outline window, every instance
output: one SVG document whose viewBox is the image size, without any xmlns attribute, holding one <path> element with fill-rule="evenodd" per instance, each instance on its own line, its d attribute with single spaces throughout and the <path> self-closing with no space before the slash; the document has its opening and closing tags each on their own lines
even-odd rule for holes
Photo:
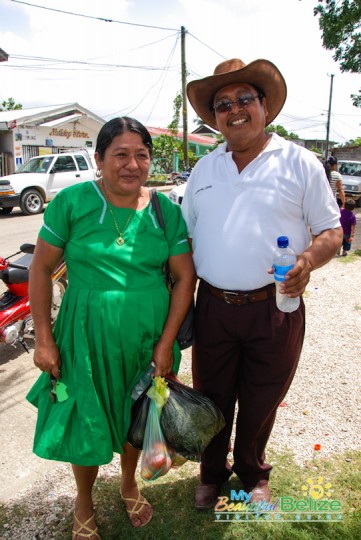
<svg viewBox="0 0 361 540">
<path fill-rule="evenodd" d="M 72 156 L 59 156 L 56 160 L 54 165 L 52 169 L 53 172 L 62 172 L 77 171 L 76 166 Z"/>
<path fill-rule="evenodd" d="M 357 176 L 355 177 L 361 176 L 361 163 L 359 162 L 340 162 L 339 171 L 342 174 L 340 175 Z"/>
<path fill-rule="evenodd" d="M 85 158 L 81 155 L 75 155 L 75 158 L 78 165 L 79 170 L 88 170 L 89 168 Z"/>
</svg>

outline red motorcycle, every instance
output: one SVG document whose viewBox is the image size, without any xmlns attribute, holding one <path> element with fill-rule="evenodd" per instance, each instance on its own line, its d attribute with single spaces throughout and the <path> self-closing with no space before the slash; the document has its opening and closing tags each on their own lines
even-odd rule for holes
<svg viewBox="0 0 361 540">
<path fill-rule="evenodd" d="M 29 354 L 29 346 L 24 339 L 35 339 L 35 334 L 33 321 L 30 310 L 28 291 L 29 270 L 35 246 L 32 244 L 22 244 L 18 252 L 5 258 L 0 258 L 0 279 L 6 285 L 7 290 L 0 295 L 0 341 L 14 346 L 19 342 Z M 55 323 L 63 296 L 67 287 L 66 272 L 66 266 L 64 260 L 61 260 L 52 275 L 53 287 L 53 293 L 51 311 L 52 326 Z M 9 259 L 21 253 L 25 254 L 11 263 Z"/>
</svg>

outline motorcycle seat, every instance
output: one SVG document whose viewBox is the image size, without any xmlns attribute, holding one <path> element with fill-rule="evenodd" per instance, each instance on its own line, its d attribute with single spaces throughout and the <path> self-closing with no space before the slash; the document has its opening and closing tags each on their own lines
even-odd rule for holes
<svg viewBox="0 0 361 540">
<path fill-rule="evenodd" d="M 2 272 L 2 279 L 4 283 L 11 284 L 15 284 L 27 282 L 29 278 L 29 270 L 31 262 L 32 256 L 31 254 L 25 254 L 25 255 L 16 260 L 15 263 L 21 265 L 26 266 L 26 269 L 22 269 L 14 268 L 9 266 L 7 269 Z"/>
</svg>

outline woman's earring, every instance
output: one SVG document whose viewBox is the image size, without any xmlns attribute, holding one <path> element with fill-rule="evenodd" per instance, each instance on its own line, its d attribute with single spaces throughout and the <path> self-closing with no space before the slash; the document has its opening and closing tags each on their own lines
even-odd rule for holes
<svg viewBox="0 0 361 540">
<path fill-rule="evenodd" d="M 95 175 L 99 180 L 102 176 L 101 170 L 99 169 L 97 169 Z"/>
</svg>

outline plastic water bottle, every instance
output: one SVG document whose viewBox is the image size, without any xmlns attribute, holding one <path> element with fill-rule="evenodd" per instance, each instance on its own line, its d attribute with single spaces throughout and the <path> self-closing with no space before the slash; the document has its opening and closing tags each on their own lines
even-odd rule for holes
<svg viewBox="0 0 361 540">
<path fill-rule="evenodd" d="M 299 307 L 300 301 L 300 297 L 290 298 L 285 294 L 281 294 L 279 291 L 280 284 L 285 280 L 285 276 L 288 271 L 292 269 L 296 262 L 297 258 L 295 253 L 289 246 L 289 241 L 287 236 L 280 236 L 277 240 L 278 250 L 273 264 L 274 272 L 274 276 L 276 287 L 276 304 L 279 310 L 286 312 L 293 312 Z"/>
</svg>

